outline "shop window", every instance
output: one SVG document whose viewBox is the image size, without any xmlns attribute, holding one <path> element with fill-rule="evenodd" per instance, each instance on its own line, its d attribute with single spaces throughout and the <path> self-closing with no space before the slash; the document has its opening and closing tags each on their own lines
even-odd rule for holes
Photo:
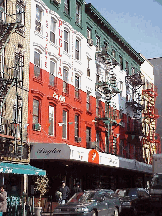
<svg viewBox="0 0 162 216">
<path fill-rule="evenodd" d="M 55 43 L 56 37 L 55 39 L 56 35 L 55 37 L 56 25 L 56 21 L 53 19 L 55 18 L 51 18 L 50 32 L 50 41 L 53 43 Z"/>
<path fill-rule="evenodd" d="M 55 86 L 55 62 L 51 61 L 50 61 L 50 67 L 49 80 L 49 85 L 51 86 Z"/>
<path fill-rule="evenodd" d="M 38 5 L 36 5 L 36 15 L 35 26 L 35 30 L 39 32 L 40 33 L 42 33 L 42 18 L 43 12 L 40 6 Z"/>
<path fill-rule="evenodd" d="M 40 53 L 36 51 L 34 51 L 34 76 L 38 78 L 41 74 L 40 73 Z"/>
<path fill-rule="evenodd" d="M 68 93 L 68 69 L 65 67 L 63 67 L 63 91 L 64 93 Z"/>
<path fill-rule="evenodd" d="M 80 42 L 77 38 L 76 40 L 75 53 L 75 57 L 78 61 L 80 58 Z"/>
<path fill-rule="evenodd" d="M 91 92 L 87 91 L 87 102 L 86 103 L 87 107 L 87 111 L 90 111 L 90 93 Z"/>
<path fill-rule="evenodd" d="M 53 106 L 49 106 L 49 133 L 48 131 L 49 135 L 54 136 L 54 116 L 55 118 L 54 113 L 55 110 Z"/>
<path fill-rule="evenodd" d="M 120 55 L 119 57 L 120 65 L 120 70 L 123 70 L 123 59 Z"/>
<path fill-rule="evenodd" d="M 69 32 L 66 30 L 64 30 L 64 52 L 65 50 L 68 54 L 68 49 L 69 43 L 68 45 L 69 41 Z"/>
<path fill-rule="evenodd" d="M 64 12 L 69 15 L 70 13 L 70 0 L 64 0 Z"/>
<path fill-rule="evenodd" d="M 75 98 L 79 98 L 79 91 L 80 83 L 79 85 L 80 79 L 81 78 L 77 75 L 75 75 Z"/>
<path fill-rule="evenodd" d="M 40 101 L 35 99 L 33 101 L 33 124 L 37 124 L 40 123 L 40 113 L 39 115 L 40 109 Z"/>
<path fill-rule="evenodd" d="M 65 110 L 63 110 L 63 119 L 62 132 L 62 137 L 63 139 L 67 139 L 68 128 L 67 124 L 68 112 Z"/>
<path fill-rule="evenodd" d="M 78 138 L 79 136 L 79 115 L 77 113 L 75 116 L 75 137 Z"/>
<path fill-rule="evenodd" d="M 77 1 L 76 3 L 76 23 L 80 25 L 81 25 L 81 6 Z"/>
</svg>

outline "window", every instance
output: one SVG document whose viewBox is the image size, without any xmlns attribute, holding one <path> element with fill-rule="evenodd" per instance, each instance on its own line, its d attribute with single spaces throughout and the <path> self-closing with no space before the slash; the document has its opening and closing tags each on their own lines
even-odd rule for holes
<svg viewBox="0 0 162 216">
<path fill-rule="evenodd" d="M 64 67 L 63 70 L 63 91 L 64 93 L 68 93 L 68 71 L 66 67 Z"/>
<path fill-rule="evenodd" d="M 99 150 L 100 136 L 100 131 L 96 131 L 96 144 L 97 150 Z"/>
<path fill-rule="evenodd" d="M 34 75 L 35 77 L 39 77 L 40 75 L 40 53 L 39 53 L 35 51 L 34 54 Z"/>
<path fill-rule="evenodd" d="M 92 142 L 91 141 L 91 129 L 92 128 L 88 127 L 86 129 L 86 143 Z"/>
<path fill-rule="evenodd" d="M 64 0 L 64 12 L 69 15 L 69 0 Z"/>
<path fill-rule="evenodd" d="M 103 52 L 107 53 L 108 51 L 108 43 L 105 41 L 104 41 L 102 49 L 102 53 Z"/>
<path fill-rule="evenodd" d="M 77 38 L 76 40 L 76 44 L 75 51 L 75 57 L 78 61 L 79 59 L 79 54 L 80 46 L 80 42 Z"/>
<path fill-rule="evenodd" d="M 79 137 L 79 115 L 77 113 L 75 116 L 75 137 Z"/>
<path fill-rule="evenodd" d="M 123 59 L 120 55 L 119 57 L 120 65 L 120 70 L 123 70 Z"/>
<path fill-rule="evenodd" d="M 16 20 L 18 23 L 23 25 L 24 27 L 25 23 L 24 8 L 24 6 L 22 4 L 18 3 L 16 6 Z"/>
<path fill-rule="evenodd" d="M 88 56 L 87 58 L 87 76 L 90 77 L 90 66 L 89 68 L 90 60 L 91 60 Z"/>
<path fill-rule="evenodd" d="M 120 87 L 119 85 L 120 95 L 122 98 L 123 86 L 123 82 L 121 80 L 119 83 Z"/>
<path fill-rule="evenodd" d="M 68 115 L 67 111 L 63 110 L 63 120 L 62 133 L 62 137 L 63 139 L 67 139 L 67 119 Z"/>
<path fill-rule="evenodd" d="M 133 67 L 132 66 L 131 71 L 132 75 L 135 74 L 135 68 Z"/>
<path fill-rule="evenodd" d="M 81 6 L 77 1 L 76 3 L 76 23 L 80 25 L 81 23 Z"/>
<path fill-rule="evenodd" d="M 0 15 L 0 20 L 3 20 L 4 22 L 4 13 L 5 9 L 4 0 L 1 0 L 0 3 L 1 1 L 0 6 L 1 6 Z"/>
<path fill-rule="evenodd" d="M 49 135 L 54 136 L 54 107 L 53 106 L 49 106 L 49 132 L 48 130 Z"/>
<path fill-rule="evenodd" d="M 100 49 L 100 37 L 98 36 L 96 36 L 96 51 L 99 51 Z"/>
<path fill-rule="evenodd" d="M 87 104 L 86 102 L 87 106 L 87 111 L 91 110 L 90 109 L 90 93 L 91 92 L 87 91 Z"/>
<path fill-rule="evenodd" d="M 49 84 L 50 86 L 54 86 L 55 84 L 55 75 L 54 77 L 55 73 L 55 62 L 51 61 L 50 62 L 50 69 L 49 80 Z"/>
<path fill-rule="evenodd" d="M 64 30 L 64 49 L 68 54 L 68 34 L 69 34 L 67 30 Z"/>
<path fill-rule="evenodd" d="M 100 102 L 99 98 L 97 98 L 96 103 L 96 116 L 99 117 L 99 102 Z"/>
<path fill-rule="evenodd" d="M 52 18 L 51 17 L 51 21 L 50 32 L 50 41 L 54 43 L 55 43 L 55 37 L 56 25 L 56 21 Z"/>
<path fill-rule="evenodd" d="M 75 75 L 75 98 L 79 98 L 79 76 L 77 75 Z"/>
<path fill-rule="evenodd" d="M 126 63 L 126 75 L 129 75 L 129 66 L 127 60 Z"/>
<path fill-rule="evenodd" d="M 116 57 L 116 52 L 113 48 L 112 50 L 112 55 L 115 59 Z"/>
<path fill-rule="evenodd" d="M 34 99 L 33 102 L 33 124 L 35 124 L 39 123 L 40 120 L 39 115 L 39 100 Z"/>
<path fill-rule="evenodd" d="M 91 34 L 91 29 L 89 28 L 87 28 L 87 39 L 91 39 L 92 35 Z"/>
<path fill-rule="evenodd" d="M 41 20 L 42 22 L 42 8 L 41 10 L 40 6 L 36 5 L 36 15 L 35 26 L 35 30 L 41 33 L 42 29 Z"/>
<path fill-rule="evenodd" d="M 3 79 L 4 75 L 4 49 L 3 49 L 0 56 L 0 77 L 2 77 Z"/>
</svg>

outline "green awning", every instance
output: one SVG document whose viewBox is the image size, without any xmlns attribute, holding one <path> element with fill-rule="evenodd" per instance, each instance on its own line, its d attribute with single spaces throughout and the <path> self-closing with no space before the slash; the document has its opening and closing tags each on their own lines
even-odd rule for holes
<svg viewBox="0 0 162 216">
<path fill-rule="evenodd" d="M 30 165 L 30 164 L 13 163 L 4 162 L 0 162 L 0 173 L 5 173 L 16 174 L 20 174 L 35 175 L 39 175 L 43 176 L 46 175 L 46 171 L 35 167 Z"/>
</svg>

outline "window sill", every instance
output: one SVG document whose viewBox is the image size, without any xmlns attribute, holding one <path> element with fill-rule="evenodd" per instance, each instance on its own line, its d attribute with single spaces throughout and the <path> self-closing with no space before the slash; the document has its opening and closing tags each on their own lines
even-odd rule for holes
<svg viewBox="0 0 162 216">
<path fill-rule="evenodd" d="M 86 114 L 91 115 L 92 115 L 92 111 L 90 110 L 86 110 Z"/>
<path fill-rule="evenodd" d="M 74 97 L 74 100 L 80 103 L 82 103 L 82 101 L 80 97 L 78 98 Z"/>
<path fill-rule="evenodd" d="M 76 22 L 75 21 L 76 26 L 77 26 L 81 29 L 82 29 L 84 28 L 80 25 L 82 24 L 80 24 Z"/>
<path fill-rule="evenodd" d="M 34 81 L 42 85 L 43 85 L 43 83 L 41 79 L 34 76 L 33 78 L 33 82 Z"/>
<path fill-rule="evenodd" d="M 59 91 L 57 90 L 59 89 L 54 86 L 48 85 L 49 89 L 56 91 Z"/>
<path fill-rule="evenodd" d="M 62 13 L 70 20 L 72 20 L 72 16 L 71 18 L 70 15 L 65 12 Z"/>
<path fill-rule="evenodd" d="M 49 40 L 50 45 L 56 48 L 57 50 L 58 48 L 57 44 L 50 41 Z"/>
<path fill-rule="evenodd" d="M 34 34 L 39 36 L 39 37 L 43 39 L 43 34 L 37 31 L 34 31 Z"/>
</svg>

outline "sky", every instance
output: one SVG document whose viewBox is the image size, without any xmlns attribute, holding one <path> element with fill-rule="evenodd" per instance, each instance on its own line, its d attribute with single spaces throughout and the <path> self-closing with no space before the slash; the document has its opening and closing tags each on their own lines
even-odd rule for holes
<svg viewBox="0 0 162 216">
<path fill-rule="evenodd" d="M 162 57 L 162 0 L 86 0 L 86 3 L 91 3 L 101 14 L 112 26 L 136 51 L 140 53 L 146 58 L 153 58 Z"/>
</svg>

